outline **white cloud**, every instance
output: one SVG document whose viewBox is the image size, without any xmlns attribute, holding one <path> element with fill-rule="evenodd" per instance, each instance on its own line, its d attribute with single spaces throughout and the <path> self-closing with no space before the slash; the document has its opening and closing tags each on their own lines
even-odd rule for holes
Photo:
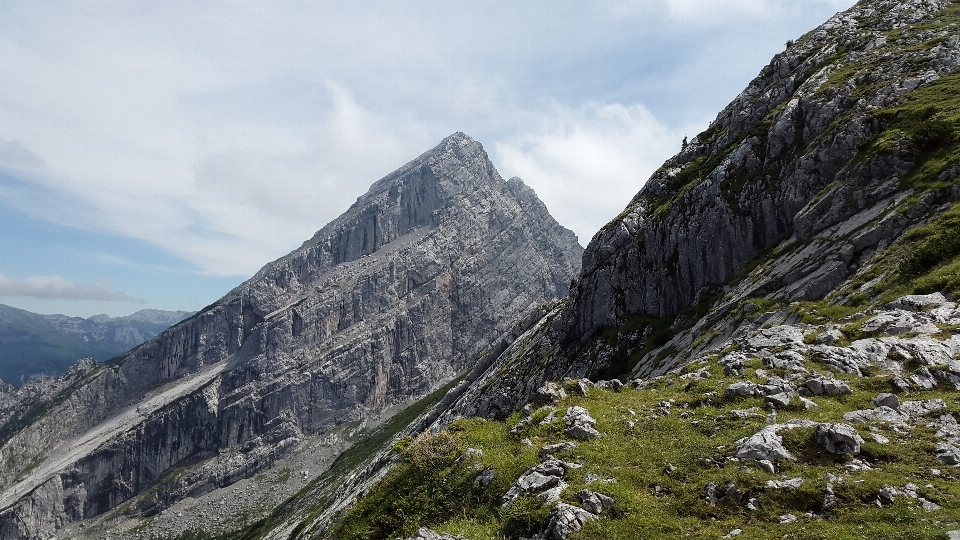
<svg viewBox="0 0 960 540">
<path fill-rule="evenodd" d="M 28 277 L 24 279 L 15 279 L 0 275 L 0 297 L 26 297 L 40 299 L 85 300 L 130 302 L 143 303 L 143 300 L 131 297 L 125 293 L 114 290 L 106 281 L 97 281 L 86 283 L 74 282 L 55 275 L 46 276 L 42 275 Z"/>
<path fill-rule="evenodd" d="M 621 211 L 657 167 L 679 148 L 682 135 L 661 123 L 642 105 L 603 104 L 591 102 L 574 109 L 558 105 L 543 113 L 535 131 L 523 134 L 511 140 L 496 144 L 496 154 L 503 174 L 520 177 L 537 191 L 558 221 L 576 232 L 582 244 L 586 244 L 598 229 Z"/>
<path fill-rule="evenodd" d="M 754 22 L 759 19 L 771 19 L 797 14 L 803 10 L 817 9 L 838 11 L 849 7 L 854 3 L 849 0 L 804 0 L 800 1 L 788 0 L 627 0 L 614 4 L 613 10 L 621 16 L 642 15 L 646 17 L 660 15 L 673 22 L 683 24 L 694 24 L 706 26 L 728 26 Z"/>
<path fill-rule="evenodd" d="M 9 189 L 0 195 L 0 201 L 51 221 L 133 237 L 158 246 L 197 265 L 203 272 L 213 275 L 250 275 L 268 261 L 287 253 L 344 210 L 376 180 L 423 151 L 431 143 L 414 122 L 399 129 L 360 105 L 344 85 L 328 80 L 318 98 L 319 125 L 301 131 L 302 138 L 294 143 L 271 142 L 269 134 L 262 139 L 240 137 L 222 150 L 211 144 L 207 153 L 195 149 L 186 153 L 155 156 L 141 153 L 139 162 L 112 164 L 108 152 L 91 154 L 90 160 L 104 160 L 102 177 L 57 176 L 20 166 L 20 177 L 35 185 L 35 189 Z M 3 163 L 14 165 L 35 154 L 20 143 L 0 145 L 0 159 L 10 155 Z M 168 169 L 162 162 L 180 160 L 182 164 Z"/>
<path fill-rule="evenodd" d="M 819 22 L 853 0 L 649 0 L 616 3 L 414 2 L 349 3 L 345 2 L 94 2 L 88 1 L 6 2 L 0 43 L 0 167 L 20 180 L 15 188 L 0 190 L 0 203 L 56 223 L 143 240 L 214 275 L 249 275 L 266 262 L 289 251 L 349 206 L 370 184 L 455 131 L 464 131 L 495 150 L 495 161 L 505 176 L 518 175 L 533 186 L 560 222 L 574 229 L 585 244 L 594 230 L 617 214 L 661 161 L 676 150 L 683 135 L 677 124 L 704 120 L 698 106 L 713 113 L 762 67 L 738 55 L 756 35 L 703 31 L 703 25 L 738 25 L 758 32 L 783 27 L 814 11 Z M 691 99 L 657 108 L 649 96 L 674 93 Z M 663 109 L 694 110 L 668 122 Z M 720 34 L 734 42 L 726 48 L 715 46 Z"/>
</svg>

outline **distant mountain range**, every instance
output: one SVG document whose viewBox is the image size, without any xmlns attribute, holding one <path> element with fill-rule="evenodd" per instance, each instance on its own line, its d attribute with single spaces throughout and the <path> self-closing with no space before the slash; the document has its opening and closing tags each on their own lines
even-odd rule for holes
<svg viewBox="0 0 960 540">
<path fill-rule="evenodd" d="M 170 326 L 190 316 L 192 312 L 145 309 L 128 316 L 112 318 L 106 315 L 97 315 L 87 318 L 38 314 L 0 304 L 0 380 L 18 385 L 35 376 L 60 376 L 81 357 L 90 357 L 102 361 L 120 354 L 157 335 Z"/>
</svg>

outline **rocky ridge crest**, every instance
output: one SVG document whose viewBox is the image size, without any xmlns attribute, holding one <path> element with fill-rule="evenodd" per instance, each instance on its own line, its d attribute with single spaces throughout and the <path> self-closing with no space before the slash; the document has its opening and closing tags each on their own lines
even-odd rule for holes
<svg viewBox="0 0 960 540">
<path fill-rule="evenodd" d="M 432 391 L 470 367 L 474 359 L 510 328 L 512 320 L 566 293 L 582 252 L 574 234 L 558 225 L 532 190 L 517 178 L 503 181 L 478 143 L 460 132 L 375 184 L 352 207 L 292 253 L 268 265 L 221 300 L 109 364 L 96 366 L 70 387 L 9 420 L 0 452 L 4 467 L 0 482 L 0 537 L 41 538 L 70 522 L 99 515 L 151 489 L 124 511 L 131 515 L 151 515 L 185 496 L 197 496 L 267 469 L 299 446 L 304 437 L 377 416 L 379 412 Z"/>
</svg>

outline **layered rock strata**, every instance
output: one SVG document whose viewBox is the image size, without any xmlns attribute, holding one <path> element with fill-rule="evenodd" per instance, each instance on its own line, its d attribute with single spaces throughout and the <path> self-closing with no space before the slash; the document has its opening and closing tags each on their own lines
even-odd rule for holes
<svg viewBox="0 0 960 540">
<path fill-rule="evenodd" d="M 179 467 L 232 452 L 241 466 L 208 468 L 218 473 L 178 476 L 166 493 L 198 494 L 267 468 L 306 434 L 316 434 L 426 393 L 461 374 L 522 315 L 566 293 L 582 252 L 573 233 L 557 224 L 531 189 L 515 178 L 504 182 L 479 144 L 460 132 L 377 183 L 347 211 L 290 254 L 270 264 L 219 301 L 109 365 L 98 365 L 54 398 L 36 403 L 43 414 L 27 413 L 9 421 L 0 450 L 5 467 L 0 478 L 0 537 L 43 538 L 66 522 L 101 514 L 144 491 Z M 139 511 L 154 512 L 169 502 L 155 498 L 137 502 Z"/>
</svg>

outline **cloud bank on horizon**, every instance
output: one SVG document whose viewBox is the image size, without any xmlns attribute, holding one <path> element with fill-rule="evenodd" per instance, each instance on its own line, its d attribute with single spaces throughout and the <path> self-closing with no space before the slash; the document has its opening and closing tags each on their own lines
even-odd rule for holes
<svg viewBox="0 0 960 540">
<path fill-rule="evenodd" d="M 0 274 L 0 297 L 23 297 L 43 299 L 113 301 L 144 303 L 142 299 L 134 298 L 121 291 L 113 290 L 108 283 L 102 281 L 87 283 L 79 283 L 68 280 L 60 276 L 33 276 L 23 279 L 13 279 Z"/>
<path fill-rule="evenodd" d="M 0 0 L 0 210 L 22 218 L 0 222 L 0 233 L 23 241 L 0 246 L 0 302 L 12 297 L 11 290 L 30 290 L 33 298 L 98 300 L 84 309 L 119 310 L 101 302 L 129 302 L 139 297 L 162 309 L 198 309 L 269 261 L 291 250 L 348 207 L 370 184 L 458 130 L 483 143 L 503 177 L 519 176 L 536 190 L 558 221 L 575 231 L 584 245 L 605 222 L 618 213 L 660 163 L 679 149 L 681 138 L 698 133 L 786 42 L 853 4 L 854 0 L 641 0 L 614 2 L 256 2 L 200 3 L 175 0 L 165 3 Z M 213 289 L 188 306 L 160 288 L 187 275 Z M 63 238 L 57 256 L 26 253 L 31 249 L 49 251 L 50 238 Z M 102 253 L 120 241 L 125 242 L 122 256 Z M 163 266 L 180 278 L 153 279 Z M 102 295 L 73 293 L 100 286 Z M 86 260 L 83 273 L 70 266 Z"/>
</svg>

